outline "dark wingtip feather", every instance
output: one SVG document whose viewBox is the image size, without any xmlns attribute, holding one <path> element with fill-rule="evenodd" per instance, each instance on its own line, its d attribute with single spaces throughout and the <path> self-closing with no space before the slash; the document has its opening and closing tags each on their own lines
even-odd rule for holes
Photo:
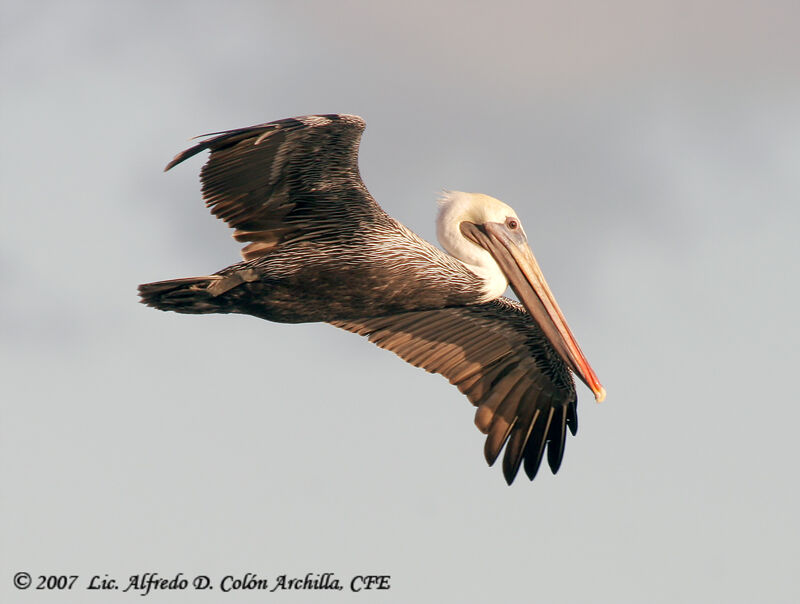
<svg viewBox="0 0 800 604">
<path fill-rule="evenodd" d="M 548 464 L 553 474 L 557 474 L 563 459 L 566 436 L 566 410 L 562 407 L 557 410 L 553 420 L 550 437 L 547 447 L 547 458 Z"/>
<path fill-rule="evenodd" d="M 573 399 L 569 404 L 567 410 L 566 423 L 572 435 L 575 436 L 578 429 L 577 405 L 577 400 Z"/>
<path fill-rule="evenodd" d="M 204 134 L 194 138 L 214 137 L 205 140 L 177 154 L 166 166 L 164 169 L 165 173 L 175 166 L 207 149 L 213 150 L 219 147 L 221 143 L 227 141 L 233 137 L 244 132 L 249 132 L 252 128 L 244 128 L 227 131 Z"/>
<path fill-rule="evenodd" d="M 533 428 L 532 432 L 524 451 L 524 470 L 529 479 L 532 481 L 538 472 L 547 442 L 547 437 L 554 414 L 552 407 L 546 416 L 543 415 L 536 418 L 536 423 Z"/>
<path fill-rule="evenodd" d="M 530 450 L 526 450 L 523 465 L 524 471 L 530 481 L 533 481 L 538 472 L 540 466 L 545 443 L 544 441 L 536 443 L 532 439 L 529 443 Z"/>
<path fill-rule="evenodd" d="M 185 150 L 178 154 L 168 163 L 164 169 L 165 173 L 178 164 L 199 153 L 207 147 L 207 143 L 204 142 Z"/>
<path fill-rule="evenodd" d="M 169 172 L 173 168 L 183 161 L 200 153 L 205 148 L 205 144 L 200 144 L 180 152 L 164 167 L 164 172 Z"/>
<path fill-rule="evenodd" d="M 536 424 L 541 411 L 528 406 L 518 418 L 517 426 L 510 438 L 506 447 L 506 451 L 503 462 L 503 471 L 507 481 L 513 481 L 517 474 L 522 463 L 526 448 L 531 438 L 536 438 L 535 431 Z M 538 394 L 538 387 L 535 392 Z"/>
<path fill-rule="evenodd" d="M 507 450 L 503 460 L 502 469 L 504 477 L 508 485 L 511 485 L 518 473 L 523 458 L 519 454 L 515 455 L 511 453 Z"/>
</svg>

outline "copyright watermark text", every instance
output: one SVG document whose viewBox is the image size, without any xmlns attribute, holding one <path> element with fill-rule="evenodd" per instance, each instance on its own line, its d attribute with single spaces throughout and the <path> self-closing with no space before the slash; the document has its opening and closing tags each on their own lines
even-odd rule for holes
<svg viewBox="0 0 800 604">
<path fill-rule="evenodd" d="M 36 574 L 20 571 L 13 575 L 13 586 L 20 590 L 72 591 L 79 590 L 133 593 L 142 596 L 161 591 L 201 591 L 214 590 L 224 593 L 248 591 L 261 591 L 270 593 L 278 591 L 336 591 L 369 592 L 391 589 L 391 575 L 359 574 L 341 579 L 331 572 L 309 572 L 304 575 L 295 576 L 290 574 L 264 575 L 252 572 L 214 577 L 205 574 L 187 575 L 181 572 L 167 576 L 154 572 L 140 573 L 121 578 L 107 574 L 80 575 Z"/>
</svg>

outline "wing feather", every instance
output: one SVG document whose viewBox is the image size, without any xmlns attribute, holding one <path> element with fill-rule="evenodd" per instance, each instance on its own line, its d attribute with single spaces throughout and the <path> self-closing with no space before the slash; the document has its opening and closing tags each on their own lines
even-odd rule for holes
<svg viewBox="0 0 800 604">
<path fill-rule="evenodd" d="M 546 415 L 540 415 L 534 424 L 532 434 L 526 445 L 524 455 L 524 469 L 526 474 L 530 480 L 534 479 L 540 466 L 542 457 L 546 443 L 546 438 L 552 422 L 553 412 L 553 407 L 549 407 Z"/>
<path fill-rule="evenodd" d="M 281 243 L 321 238 L 363 224 L 370 218 L 385 216 L 362 182 L 358 168 L 358 148 L 365 123 L 359 116 L 330 114 L 292 118 L 214 134 L 178 155 L 167 165 L 166 170 L 205 150 L 210 150 L 209 159 L 201 171 L 202 192 L 207 205 L 213 214 L 235 229 L 234 236 L 237 241 L 252 243 L 243 248 L 242 255 L 247 261 L 268 254 Z"/>
<path fill-rule="evenodd" d="M 531 480 L 539 467 L 544 451 L 548 450 L 548 463 L 553 472 L 558 471 L 563 455 L 566 429 L 576 427 L 575 389 L 570 373 L 532 319 L 521 306 L 503 297 L 486 304 L 410 312 L 372 318 L 331 322 L 336 326 L 367 337 L 378 346 L 393 351 L 409 363 L 446 377 L 477 406 L 475 421 L 478 428 L 487 435 L 483 452 L 491 466 L 505 449 L 502 474 L 510 485 L 522 465 Z"/>
<path fill-rule="evenodd" d="M 488 464 L 493 465 L 511 433 L 513 427 L 519 418 L 518 410 L 521 402 L 521 397 L 525 390 L 526 382 L 524 368 L 518 366 L 493 388 L 481 405 L 496 408 L 489 430 L 485 450 L 485 456 Z"/>
<path fill-rule="evenodd" d="M 542 410 L 531 405 L 528 405 L 521 411 L 517 429 L 513 430 L 509 438 L 508 446 L 508 452 L 503 461 L 503 472 L 504 476 L 509 483 L 516 475 L 519 469 L 519 465 L 523 460 L 523 452 L 532 434 L 538 418 L 542 414 Z"/>
<path fill-rule="evenodd" d="M 553 420 L 553 426 L 552 437 L 547 446 L 547 456 L 548 464 L 554 474 L 558 472 L 563 458 L 563 454 L 566 436 L 566 419 L 564 416 L 566 412 L 566 404 L 555 408 L 555 414 Z"/>
</svg>

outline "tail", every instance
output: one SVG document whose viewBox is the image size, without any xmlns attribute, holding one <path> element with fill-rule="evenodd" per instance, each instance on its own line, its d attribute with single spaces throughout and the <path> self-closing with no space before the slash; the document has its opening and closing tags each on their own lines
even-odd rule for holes
<svg viewBox="0 0 800 604">
<path fill-rule="evenodd" d="M 211 276 L 184 278 L 150 283 L 139 285 L 138 290 L 142 303 L 159 310 L 193 314 L 222 313 L 231 312 L 230 303 L 222 295 L 227 289 L 220 287 L 226 278 L 217 274 Z"/>
</svg>

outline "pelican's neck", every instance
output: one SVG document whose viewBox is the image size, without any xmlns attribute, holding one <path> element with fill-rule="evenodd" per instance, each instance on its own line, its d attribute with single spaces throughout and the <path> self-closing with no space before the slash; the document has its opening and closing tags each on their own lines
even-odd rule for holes
<svg viewBox="0 0 800 604">
<path fill-rule="evenodd" d="M 455 258 L 461 262 L 469 270 L 481 279 L 483 283 L 482 290 L 483 295 L 480 301 L 485 302 L 498 298 L 504 294 L 509 284 L 507 279 L 492 258 L 494 266 L 490 266 L 477 264 L 470 264 L 465 262 L 456 256 Z"/>
<path fill-rule="evenodd" d="M 500 297 L 506 290 L 508 286 L 508 280 L 491 254 L 477 245 L 466 239 L 460 230 L 460 223 L 469 219 L 464 212 L 464 205 L 457 199 L 451 197 L 449 203 L 441 203 L 437 223 L 437 237 L 443 249 L 462 264 L 482 281 L 482 301 L 488 301 Z M 452 191 L 451 196 L 457 194 Z"/>
</svg>

